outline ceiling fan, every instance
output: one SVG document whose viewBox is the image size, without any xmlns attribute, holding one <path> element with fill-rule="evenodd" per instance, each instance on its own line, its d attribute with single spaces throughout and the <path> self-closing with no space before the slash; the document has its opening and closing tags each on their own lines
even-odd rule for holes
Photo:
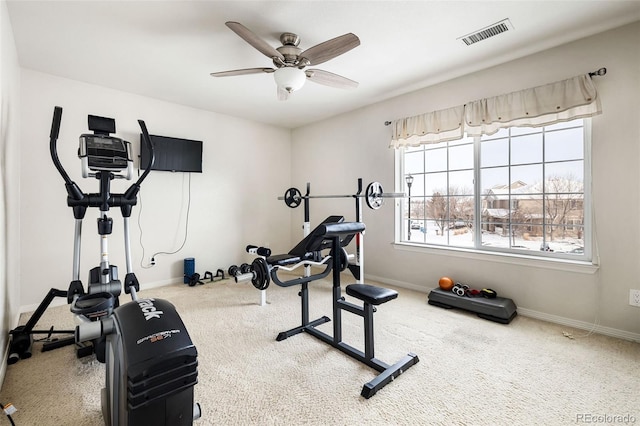
<svg viewBox="0 0 640 426">
<path fill-rule="evenodd" d="M 310 66 L 318 65 L 336 57 L 360 45 L 360 40 L 355 34 L 348 33 L 324 42 L 303 51 L 298 47 L 300 40 L 298 35 L 286 32 L 280 35 L 281 47 L 274 48 L 240 23 L 230 21 L 225 24 L 249 44 L 266 56 L 272 59 L 275 68 L 270 67 L 241 69 L 210 73 L 214 77 L 221 77 L 263 73 L 273 73 L 277 86 L 278 100 L 286 100 L 292 92 L 300 89 L 307 79 L 316 83 L 332 87 L 345 89 L 358 87 L 358 82 L 330 72 L 318 69 L 304 69 Z"/>
</svg>

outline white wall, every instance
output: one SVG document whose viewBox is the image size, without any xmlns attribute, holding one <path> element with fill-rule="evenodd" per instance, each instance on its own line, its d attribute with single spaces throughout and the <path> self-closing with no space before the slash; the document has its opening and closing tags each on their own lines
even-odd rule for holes
<svg viewBox="0 0 640 426">
<path fill-rule="evenodd" d="M 19 229 L 20 222 L 19 199 L 20 183 L 19 179 L 20 165 L 19 159 L 20 151 L 20 101 L 19 97 L 20 79 L 18 58 L 6 4 L 3 0 L 0 4 L 0 364 L 0 383 L 2 383 L 6 369 L 8 334 L 17 319 L 19 307 L 19 290 L 20 286 L 19 255 L 20 246 Z"/>
<path fill-rule="evenodd" d="M 134 209 L 131 220 L 131 241 L 134 269 L 142 287 L 164 284 L 182 280 L 184 257 L 195 257 L 197 272 L 212 271 L 251 259 L 243 250 L 248 243 L 269 244 L 276 250 L 288 249 L 290 242 L 290 214 L 277 200 L 280 190 L 290 183 L 290 131 L 245 120 L 186 107 L 23 69 L 21 94 L 22 150 L 21 193 L 20 208 L 22 223 L 20 230 L 21 304 L 23 309 L 34 308 L 51 287 L 66 289 L 71 281 L 74 221 L 71 209 L 66 206 L 66 193 L 63 181 L 53 166 L 48 149 L 50 129 L 54 105 L 63 106 L 63 112 L 58 145 L 59 156 L 71 178 L 87 193 L 98 192 L 98 180 L 81 178 L 77 149 L 79 134 L 88 133 L 87 114 L 116 118 L 117 135 L 133 143 L 137 163 L 140 134 L 137 119 L 144 119 L 150 133 L 204 141 L 203 174 L 191 174 L 191 202 L 187 243 L 182 251 L 174 255 L 156 256 L 156 266 L 150 269 L 140 268 L 140 262 L 147 266 L 151 254 L 161 251 L 173 251 L 181 245 L 184 232 L 188 193 L 188 174 L 153 171 L 141 187 L 142 209 L 140 220 L 143 230 L 143 242 L 146 252 L 143 260 L 138 223 L 139 205 Z M 96 225 L 97 209 L 88 209 L 84 222 L 80 278 L 86 284 L 89 269 L 99 265 L 99 242 Z M 118 208 L 109 212 L 114 221 L 113 233 L 109 239 L 110 262 L 118 266 L 120 278 L 124 280 L 125 270 L 122 218 Z M 112 193 L 123 193 L 132 181 L 118 180 L 112 182 Z"/>
<path fill-rule="evenodd" d="M 596 273 L 588 268 L 559 269 L 548 262 L 498 262 L 495 256 L 481 255 L 455 256 L 443 250 L 409 251 L 393 246 L 394 214 L 393 202 L 377 211 L 364 210 L 364 220 L 367 226 L 365 241 L 365 271 L 367 276 L 390 283 L 428 291 L 437 285 L 438 278 L 445 275 L 477 287 L 488 286 L 515 300 L 521 313 L 585 328 L 599 320 L 599 331 L 631 338 L 640 338 L 640 309 L 628 305 L 629 288 L 640 288 L 639 260 L 640 248 L 639 190 L 640 130 L 640 52 L 640 22 L 439 84 L 296 130 L 293 134 L 292 183 L 302 189 L 308 180 L 312 185 L 312 193 L 353 193 L 357 177 L 364 177 L 365 184 L 373 180 L 381 181 L 386 192 L 394 192 L 394 151 L 388 148 L 391 128 L 382 125 L 386 121 L 458 105 L 476 99 L 541 85 L 606 67 L 608 74 L 595 80 L 602 101 L 603 115 L 593 118 L 593 198 L 600 266 Z M 311 200 L 312 226 L 329 214 L 342 214 L 353 217 L 352 201 Z M 292 232 L 294 236 L 302 220 L 301 208 L 293 213 Z"/>
</svg>

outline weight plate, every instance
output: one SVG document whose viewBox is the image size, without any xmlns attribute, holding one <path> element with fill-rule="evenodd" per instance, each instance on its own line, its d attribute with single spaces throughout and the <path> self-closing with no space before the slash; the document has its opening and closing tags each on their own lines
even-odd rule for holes
<svg viewBox="0 0 640 426">
<path fill-rule="evenodd" d="M 382 185 L 378 182 L 371 182 L 366 189 L 366 202 L 369 208 L 376 210 L 380 208 L 383 204 L 384 200 L 382 196 L 383 194 L 383 190 Z"/>
<path fill-rule="evenodd" d="M 286 190 L 284 196 L 284 200 L 286 205 L 291 208 L 295 208 L 299 206 L 302 200 L 302 194 L 297 188 L 293 187 Z"/>
<path fill-rule="evenodd" d="M 270 282 L 269 277 L 269 271 L 268 266 L 266 262 L 263 258 L 256 258 L 252 263 L 252 267 L 254 278 L 252 279 L 252 283 L 256 289 L 261 290 L 266 290 L 268 287 Z"/>
<path fill-rule="evenodd" d="M 345 271 L 348 268 L 349 264 L 348 254 L 345 248 L 343 246 L 341 249 L 341 271 Z"/>
<path fill-rule="evenodd" d="M 340 252 L 339 254 L 340 258 L 340 262 L 339 269 L 341 272 L 346 270 L 349 266 L 349 261 L 348 254 L 345 248 L 344 247 L 340 247 Z M 334 251 L 332 247 L 330 254 L 330 256 L 334 257 Z"/>
</svg>

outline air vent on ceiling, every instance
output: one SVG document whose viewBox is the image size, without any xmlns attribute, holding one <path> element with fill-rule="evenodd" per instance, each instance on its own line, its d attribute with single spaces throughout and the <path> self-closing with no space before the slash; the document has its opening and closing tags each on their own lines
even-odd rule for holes
<svg viewBox="0 0 640 426">
<path fill-rule="evenodd" d="M 466 45 L 470 45 L 494 36 L 507 31 L 513 30 L 513 26 L 508 18 L 503 20 L 482 29 L 469 34 L 458 38 L 463 41 Z"/>
</svg>

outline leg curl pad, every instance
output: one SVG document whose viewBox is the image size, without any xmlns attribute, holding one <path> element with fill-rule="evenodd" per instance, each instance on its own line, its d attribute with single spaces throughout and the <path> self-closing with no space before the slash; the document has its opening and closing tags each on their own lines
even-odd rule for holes
<svg viewBox="0 0 640 426">
<path fill-rule="evenodd" d="M 351 296 L 373 305 L 380 305 L 398 297 L 397 291 L 389 289 L 366 284 L 351 284 L 346 287 L 346 293 Z"/>
</svg>

